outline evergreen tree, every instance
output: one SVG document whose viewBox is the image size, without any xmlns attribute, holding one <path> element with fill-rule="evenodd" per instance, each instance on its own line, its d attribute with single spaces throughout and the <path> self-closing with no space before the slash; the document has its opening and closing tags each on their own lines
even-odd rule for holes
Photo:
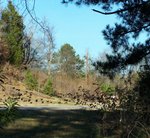
<svg viewBox="0 0 150 138">
<path fill-rule="evenodd" d="M 24 28 L 22 16 L 21 17 L 15 7 L 11 1 L 9 1 L 7 7 L 7 8 L 2 11 L 1 19 L 1 23 L 2 27 L 3 38 L 7 44 L 9 51 L 9 59 L 8 59 L 11 64 L 20 65 L 22 62 L 24 53 L 23 44 L 23 37 L 24 33 L 23 32 Z"/>
<path fill-rule="evenodd" d="M 45 82 L 43 92 L 48 95 L 53 96 L 55 95 L 55 91 L 53 89 L 53 85 L 51 79 L 49 79 L 51 78 L 47 79 L 46 84 Z"/>
<path fill-rule="evenodd" d="M 100 61 L 96 62 L 95 65 L 96 67 L 101 73 L 113 75 L 122 70 L 122 69 L 126 69 L 127 67 L 132 65 L 136 65 L 142 61 L 145 60 L 145 65 L 149 65 L 150 43 L 150 39 L 149 35 L 150 29 L 150 1 L 148 0 L 124 0 L 120 1 L 116 0 L 65 0 L 61 1 L 64 3 L 68 3 L 70 2 L 74 3 L 78 5 L 98 5 L 101 9 L 102 11 L 94 9 L 92 10 L 94 11 L 101 14 L 108 15 L 116 15 L 119 17 L 120 21 L 121 22 L 117 23 L 112 27 L 108 24 L 103 32 L 104 37 L 107 42 L 107 43 L 112 49 L 112 54 L 108 54 L 106 55 L 107 59 L 106 62 Z M 144 34 L 148 36 L 142 37 L 142 36 Z"/>
<path fill-rule="evenodd" d="M 52 62 L 55 64 L 57 62 L 59 70 L 60 70 L 65 73 L 69 75 L 70 76 L 74 76 L 78 74 L 81 70 L 84 65 L 84 61 L 80 59 L 79 55 L 76 55 L 76 53 L 73 47 L 69 44 L 64 44 L 60 49 L 57 54 L 56 52 L 53 57 L 54 58 Z"/>
<path fill-rule="evenodd" d="M 135 87 L 134 91 L 139 93 L 140 101 L 139 99 L 140 102 L 142 98 L 143 103 L 141 105 L 147 110 L 149 110 L 150 100 L 150 91 L 149 93 L 150 79 L 150 37 L 150 0 L 64 0 L 61 2 L 66 3 L 72 2 L 78 5 L 86 4 L 84 5 L 98 5 L 101 9 L 102 10 L 97 10 L 93 9 L 95 12 L 106 15 L 116 15 L 119 17 L 120 21 L 121 22 L 117 23 L 112 27 L 108 24 L 103 32 L 104 37 L 107 42 L 107 43 L 112 49 L 112 54 L 106 54 L 107 61 L 97 61 L 95 64 L 96 68 L 102 73 L 108 75 L 112 77 L 124 69 L 126 69 L 130 66 L 133 66 L 145 61 L 144 65 L 140 71 L 139 75 L 139 79 L 136 86 Z"/>
</svg>

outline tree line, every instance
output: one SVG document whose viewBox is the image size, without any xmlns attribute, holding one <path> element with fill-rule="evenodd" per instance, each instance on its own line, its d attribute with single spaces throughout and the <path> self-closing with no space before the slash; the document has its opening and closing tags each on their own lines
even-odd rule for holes
<svg viewBox="0 0 150 138">
<path fill-rule="evenodd" d="M 25 27 L 23 16 L 20 15 L 12 1 L 9 1 L 7 7 L 3 9 L 1 13 L 0 26 L 0 34 L 1 32 L 0 39 L 1 43 L 0 50 L 0 63 L 3 64 L 7 62 L 8 62 L 13 65 L 18 66 L 26 65 L 31 64 L 32 68 L 34 63 L 37 64 L 33 67 L 38 66 L 42 68 L 44 68 L 49 71 L 48 72 L 50 75 L 51 69 L 59 71 L 67 72 L 68 74 L 73 76 L 79 74 L 79 72 L 82 72 L 84 64 L 84 60 L 82 60 L 75 50 L 72 45 L 65 43 L 67 44 L 62 45 L 60 49 L 58 51 L 54 50 L 55 46 L 54 42 L 54 38 L 52 30 L 45 20 L 41 25 L 45 28 L 40 32 L 44 33 L 42 38 L 37 38 L 36 42 L 32 39 L 35 39 L 29 35 L 25 32 L 26 26 Z M 43 50 L 41 53 L 41 48 L 42 46 Z M 32 46 L 35 45 L 37 46 Z"/>
<path fill-rule="evenodd" d="M 135 88 L 131 92 L 138 96 L 139 100 L 142 104 L 147 106 L 147 110 L 149 111 L 150 100 L 150 95 L 149 91 L 150 87 L 150 79 L 149 75 L 150 69 L 150 39 L 149 35 L 150 29 L 150 0 L 122 0 L 124 1 L 113 0 L 107 1 L 109 0 L 62 0 L 62 4 L 76 4 L 77 6 L 88 5 L 98 6 L 100 9 L 91 9 L 98 14 L 102 14 L 107 16 L 111 15 L 115 15 L 120 20 L 113 25 L 109 24 L 106 27 L 102 32 L 103 36 L 107 43 L 110 47 L 112 51 L 111 54 L 106 53 L 106 60 L 104 61 L 101 59 L 94 63 L 95 68 L 102 74 L 109 76 L 112 80 L 117 74 L 123 74 L 127 77 L 134 72 L 138 73 L 139 79 Z M 138 66 L 139 68 L 136 72 L 134 68 Z M 131 80 L 133 79 L 129 77 Z"/>
</svg>

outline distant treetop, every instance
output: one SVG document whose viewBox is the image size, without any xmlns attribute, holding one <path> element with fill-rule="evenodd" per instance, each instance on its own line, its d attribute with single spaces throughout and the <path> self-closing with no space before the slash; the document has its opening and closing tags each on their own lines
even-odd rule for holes
<svg viewBox="0 0 150 138">
<path fill-rule="evenodd" d="M 100 14 L 109 15 L 113 15 L 113 14 L 117 15 L 120 20 L 120 21 L 113 26 L 107 25 L 105 29 L 103 32 L 104 39 L 106 40 L 108 45 L 110 46 L 112 50 L 112 54 L 106 54 L 107 61 L 97 61 L 95 64 L 96 67 L 100 72 L 105 74 L 112 73 L 114 74 L 123 69 L 126 69 L 128 66 L 140 64 L 139 63 L 144 60 L 145 64 L 145 65 L 149 65 L 150 43 L 150 36 L 149 38 L 150 30 L 150 0 L 63 0 L 62 3 L 67 3 L 65 4 L 71 3 L 79 5 L 97 5 L 101 8 L 99 9 L 94 9 L 92 10 Z M 145 37 L 140 37 L 144 34 Z"/>
</svg>

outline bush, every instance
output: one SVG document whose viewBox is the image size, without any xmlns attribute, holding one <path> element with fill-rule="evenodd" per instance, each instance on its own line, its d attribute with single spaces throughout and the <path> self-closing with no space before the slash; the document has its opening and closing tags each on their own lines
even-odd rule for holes
<svg viewBox="0 0 150 138">
<path fill-rule="evenodd" d="M 115 87 L 109 84 L 105 84 L 105 83 L 100 86 L 100 87 L 102 91 L 107 93 L 110 94 L 114 93 L 115 91 Z"/>
<path fill-rule="evenodd" d="M 31 71 L 27 71 L 25 77 L 25 82 L 27 86 L 30 90 L 37 90 L 38 86 L 38 82 L 36 78 L 32 73 Z"/>
<path fill-rule="evenodd" d="M 53 96 L 55 95 L 55 92 L 54 92 L 52 84 L 51 79 L 48 79 L 45 84 L 44 87 L 43 92 L 48 95 Z"/>
<path fill-rule="evenodd" d="M 14 99 L 10 97 L 4 102 L 3 103 L 6 107 L 8 111 L 9 112 L 15 110 L 16 107 L 19 106 L 18 102 Z"/>
<path fill-rule="evenodd" d="M 7 125 L 9 123 L 13 121 L 15 121 L 16 117 L 17 119 L 19 114 L 18 113 L 17 106 L 19 106 L 17 101 L 14 99 L 10 97 L 4 102 L 2 103 L 5 105 L 6 109 L 5 110 L 1 110 L 0 113 L 0 129 L 4 129 L 2 128 Z"/>
<path fill-rule="evenodd" d="M 146 71 L 143 71 L 139 72 L 139 79 L 135 85 L 135 86 L 134 90 L 137 95 L 138 95 L 138 99 L 140 103 L 141 101 L 141 107 L 145 110 L 149 110 L 150 108 L 149 109 L 150 105 L 150 70 Z"/>
</svg>

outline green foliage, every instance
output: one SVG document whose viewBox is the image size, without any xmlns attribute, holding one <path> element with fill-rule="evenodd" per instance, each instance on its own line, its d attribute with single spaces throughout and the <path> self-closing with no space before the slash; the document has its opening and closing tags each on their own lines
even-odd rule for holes
<svg viewBox="0 0 150 138">
<path fill-rule="evenodd" d="M 49 79 L 51 78 L 47 79 L 46 83 L 45 83 L 43 92 L 48 95 L 53 96 L 55 95 L 55 90 L 54 92 L 53 87 L 51 79 Z"/>
<path fill-rule="evenodd" d="M 17 108 L 15 107 L 19 106 L 18 102 L 14 99 L 10 97 L 4 102 L 2 103 L 5 105 L 6 109 L 1 111 L 0 114 L 0 128 L 4 128 L 2 127 L 5 126 L 9 123 L 13 121 L 17 118 L 18 114 L 17 113 Z"/>
<path fill-rule="evenodd" d="M 38 82 L 36 77 L 32 74 L 32 72 L 28 70 L 25 75 L 25 82 L 27 86 L 30 90 L 37 90 L 38 86 Z"/>
<path fill-rule="evenodd" d="M 9 50 L 9 57 L 8 59 L 10 63 L 18 66 L 19 65 L 22 63 L 24 55 L 23 43 L 23 39 L 24 31 L 23 33 L 24 28 L 22 16 L 20 16 L 14 5 L 13 5 L 11 1 L 9 1 L 6 9 L 2 11 L 1 20 L 0 22 L 2 27 L 3 38 L 7 44 L 7 46 Z"/>
<path fill-rule="evenodd" d="M 57 66 L 58 70 L 59 70 L 65 73 L 70 76 L 74 76 L 78 75 L 81 71 L 81 70 L 84 65 L 84 61 L 80 59 L 79 55 L 76 55 L 76 53 L 73 47 L 69 44 L 64 44 L 57 53 L 55 53 L 53 58 L 54 58 L 52 62 L 55 64 L 55 63 L 59 65 Z"/>
<path fill-rule="evenodd" d="M 129 1 L 113 0 L 109 1 L 103 0 L 62 0 L 63 3 L 73 3 L 79 5 L 92 5 L 99 6 L 99 10 L 92 9 L 99 14 L 108 15 L 115 15 L 121 20 L 117 20 L 117 23 L 112 24 L 112 23 L 108 24 L 104 30 L 102 31 L 105 40 L 112 50 L 111 55 L 110 52 L 106 55 L 106 59 L 105 61 L 101 60 L 94 63 L 96 69 L 100 71 L 99 72 L 109 76 L 111 77 L 115 76 L 118 72 L 122 72 L 123 69 L 129 69 L 128 67 L 132 65 L 133 66 L 137 66 L 143 59 L 147 60 L 145 64 L 146 65 L 150 64 L 150 56 L 149 58 L 150 52 L 150 36 L 148 35 L 150 31 L 150 26 L 149 22 L 150 18 L 150 1 L 148 0 L 133 0 Z M 145 37 L 142 37 L 144 33 Z"/>
<path fill-rule="evenodd" d="M 115 91 L 115 87 L 109 84 L 103 83 L 100 87 L 102 91 L 107 93 L 110 94 L 114 93 Z"/>
<path fill-rule="evenodd" d="M 15 110 L 16 106 L 19 106 L 18 102 L 13 98 L 10 97 L 4 102 L 3 103 L 6 107 L 9 113 L 10 112 L 12 111 Z"/>
</svg>

